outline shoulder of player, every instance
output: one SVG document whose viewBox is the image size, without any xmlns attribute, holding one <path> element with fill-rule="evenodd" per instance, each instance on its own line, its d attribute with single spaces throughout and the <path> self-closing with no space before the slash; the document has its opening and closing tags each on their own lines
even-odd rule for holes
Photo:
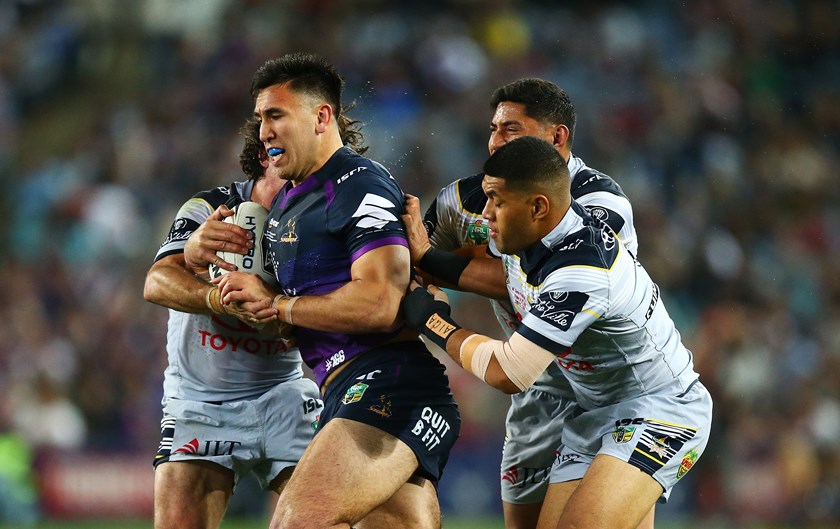
<svg viewBox="0 0 840 529">
<path fill-rule="evenodd" d="M 571 194 L 573 198 L 579 199 L 589 194 L 599 192 L 606 192 L 621 197 L 626 198 L 625 194 L 618 183 L 614 179 L 608 175 L 585 165 L 571 177 Z"/>
<path fill-rule="evenodd" d="M 355 184 L 361 181 L 382 179 L 394 181 L 393 177 L 390 172 L 383 164 L 355 153 L 349 152 L 343 155 L 340 163 L 334 167 L 330 176 L 334 184 L 338 186 L 352 180 Z"/>
<path fill-rule="evenodd" d="M 583 267 L 604 270 L 609 270 L 614 263 L 619 251 L 619 243 L 610 230 L 602 230 L 596 222 L 587 222 L 583 228 L 570 234 L 553 244 L 550 249 L 551 254 L 543 267 L 543 275 L 565 268 L 576 268 Z"/>
<path fill-rule="evenodd" d="M 244 182 L 234 182 L 226 186 L 221 186 L 198 192 L 190 200 L 201 200 L 205 202 L 209 205 L 211 210 L 215 210 L 219 205 L 226 204 L 230 207 L 243 201 L 242 190 L 244 186 Z"/>
<path fill-rule="evenodd" d="M 483 191 L 482 184 L 484 173 L 480 173 L 464 178 L 458 180 L 452 184 L 455 188 L 459 202 L 459 206 L 464 210 L 476 215 L 480 215 L 485 207 L 486 201 L 486 196 Z"/>
</svg>

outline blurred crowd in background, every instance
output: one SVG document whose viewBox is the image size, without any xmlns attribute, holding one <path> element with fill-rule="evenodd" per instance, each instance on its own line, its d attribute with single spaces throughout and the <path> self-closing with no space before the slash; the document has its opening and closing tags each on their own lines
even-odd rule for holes
<svg viewBox="0 0 840 529">
<path fill-rule="evenodd" d="M 618 181 L 632 201 L 640 244 L 639 258 L 663 290 L 663 298 L 715 399 L 715 430 L 704 457 L 675 490 L 673 516 L 732 523 L 840 524 L 840 231 L 840 175 L 840 3 L 836 0 L 775 1 L 721 0 L 608 2 L 383 0 L 139 0 L 134 2 L 7 0 L 0 3 L 0 182 L 2 186 L 0 355 L 0 495 L 37 507 L 37 459 L 50 451 L 146 454 L 150 465 L 158 444 L 162 374 L 165 363 L 166 310 L 143 301 L 143 278 L 180 205 L 195 192 L 238 179 L 239 128 L 252 109 L 248 91 L 251 75 L 264 61 L 290 51 L 315 51 L 331 59 L 346 78 L 349 115 L 363 121 L 370 157 L 386 164 L 405 191 L 420 196 L 425 207 L 445 183 L 480 171 L 487 154 L 491 89 L 526 75 L 555 81 L 569 93 L 579 114 L 573 152 Z M 448 369 L 466 423 L 441 488 L 445 511 L 498 514 L 498 464 L 507 400 L 456 368 Z M 454 311 L 467 326 L 499 334 L 486 301 L 470 295 L 454 295 Z M 489 481 L 464 473 L 484 465 Z M 16 506 L 5 505 L 0 515 L 13 518 Z"/>
</svg>

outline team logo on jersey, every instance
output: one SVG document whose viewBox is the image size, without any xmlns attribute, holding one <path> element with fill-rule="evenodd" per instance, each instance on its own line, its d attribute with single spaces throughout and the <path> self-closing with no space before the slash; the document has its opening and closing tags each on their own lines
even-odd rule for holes
<svg viewBox="0 0 840 529">
<path fill-rule="evenodd" d="M 664 466 L 675 454 L 681 450 L 685 443 L 692 439 L 698 431 L 694 428 L 671 424 L 650 419 L 646 419 L 644 428 L 630 458 L 629 463 L 652 475 Z"/>
<path fill-rule="evenodd" d="M 686 453 L 681 462 L 677 474 L 677 479 L 682 478 L 694 465 L 699 457 L 697 450 L 693 449 Z"/>
<path fill-rule="evenodd" d="M 392 414 L 391 409 L 392 401 L 388 400 L 388 396 L 384 395 L 379 396 L 378 403 L 371 405 L 368 409 L 376 413 L 385 418 L 391 417 Z"/>
<path fill-rule="evenodd" d="M 360 228 L 371 228 L 380 229 L 390 222 L 398 221 L 397 217 L 388 209 L 397 209 L 397 206 L 387 199 L 375 194 L 367 193 L 352 217 L 361 219 L 357 222 L 356 226 Z"/>
<path fill-rule="evenodd" d="M 530 313 L 544 321 L 548 322 L 562 331 L 566 331 L 570 328 L 575 317 L 582 309 L 589 298 L 587 294 L 579 292 L 551 291 L 540 295 L 531 306 Z"/>
<path fill-rule="evenodd" d="M 294 243 L 298 241 L 298 237 L 296 233 L 296 220 L 293 218 L 287 220 L 284 230 L 281 235 L 279 241 L 285 243 Z"/>
<path fill-rule="evenodd" d="M 359 382 L 350 387 L 347 391 L 342 399 L 342 403 L 346 405 L 360 401 L 369 386 L 366 384 Z"/>
<path fill-rule="evenodd" d="M 468 236 L 474 243 L 478 245 L 486 243 L 489 238 L 489 229 L 482 219 L 479 219 L 472 223 L 468 227 Z"/>
</svg>

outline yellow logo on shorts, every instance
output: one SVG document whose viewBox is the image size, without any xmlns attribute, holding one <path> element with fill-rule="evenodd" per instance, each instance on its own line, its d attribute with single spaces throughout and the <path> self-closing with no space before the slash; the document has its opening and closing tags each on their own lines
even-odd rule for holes
<svg viewBox="0 0 840 529">
<path fill-rule="evenodd" d="M 693 449 L 686 453 L 681 462 L 677 474 L 677 479 L 681 478 L 693 467 L 697 460 L 699 456 L 696 450 Z"/>
<path fill-rule="evenodd" d="M 359 382 L 350 387 L 347 391 L 342 400 L 343 404 L 349 404 L 354 403 L 360 401 L 362 397 L 369 385 Z"/>
<path fill-rule="evenodd" d="M 636 428 L 632 426 L 617 426 L 612 435 L 613 438 L 616 443 L 625 443 L 631 440 L 636 432 Z"/>
<path fill-rule="evenodd" d="M 381 395 L 379 399 L 379 404 L 375 404 L 369 407 L 368 409 L 386 418 L 391 417 L 392 414 L 391 409 L 391 400 L 385 400 L 389 397 L 385 395 Z"/>
</svg>

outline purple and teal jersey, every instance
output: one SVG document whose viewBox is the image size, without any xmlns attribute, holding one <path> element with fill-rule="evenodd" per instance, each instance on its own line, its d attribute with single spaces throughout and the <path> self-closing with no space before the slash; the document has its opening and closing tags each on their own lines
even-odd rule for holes
<svg viewBox="0 0 840 529">
<path fill-rule="evenodd" d="M 407 245 L 405 230 L 400 216 L 403 212 L 404 195 L 397 183 L 383 166 L 345 147 L 337 151 L 324 166 L 297 186 L 286 185 L 276 197 L 266 222 L 265 236 L 278 283 L 286 295 L 294 296 L 327 294 L 350 282 L 352 263 L 369 251 L 388 245 Z M 296 332 L 297 342 L 304 361 L 313 371 L 319 386 L 332 371 L 349 360 L 390 340 L 399 332 L 354 334 L 325 332 L 299 327 Z"/>
</svg>

